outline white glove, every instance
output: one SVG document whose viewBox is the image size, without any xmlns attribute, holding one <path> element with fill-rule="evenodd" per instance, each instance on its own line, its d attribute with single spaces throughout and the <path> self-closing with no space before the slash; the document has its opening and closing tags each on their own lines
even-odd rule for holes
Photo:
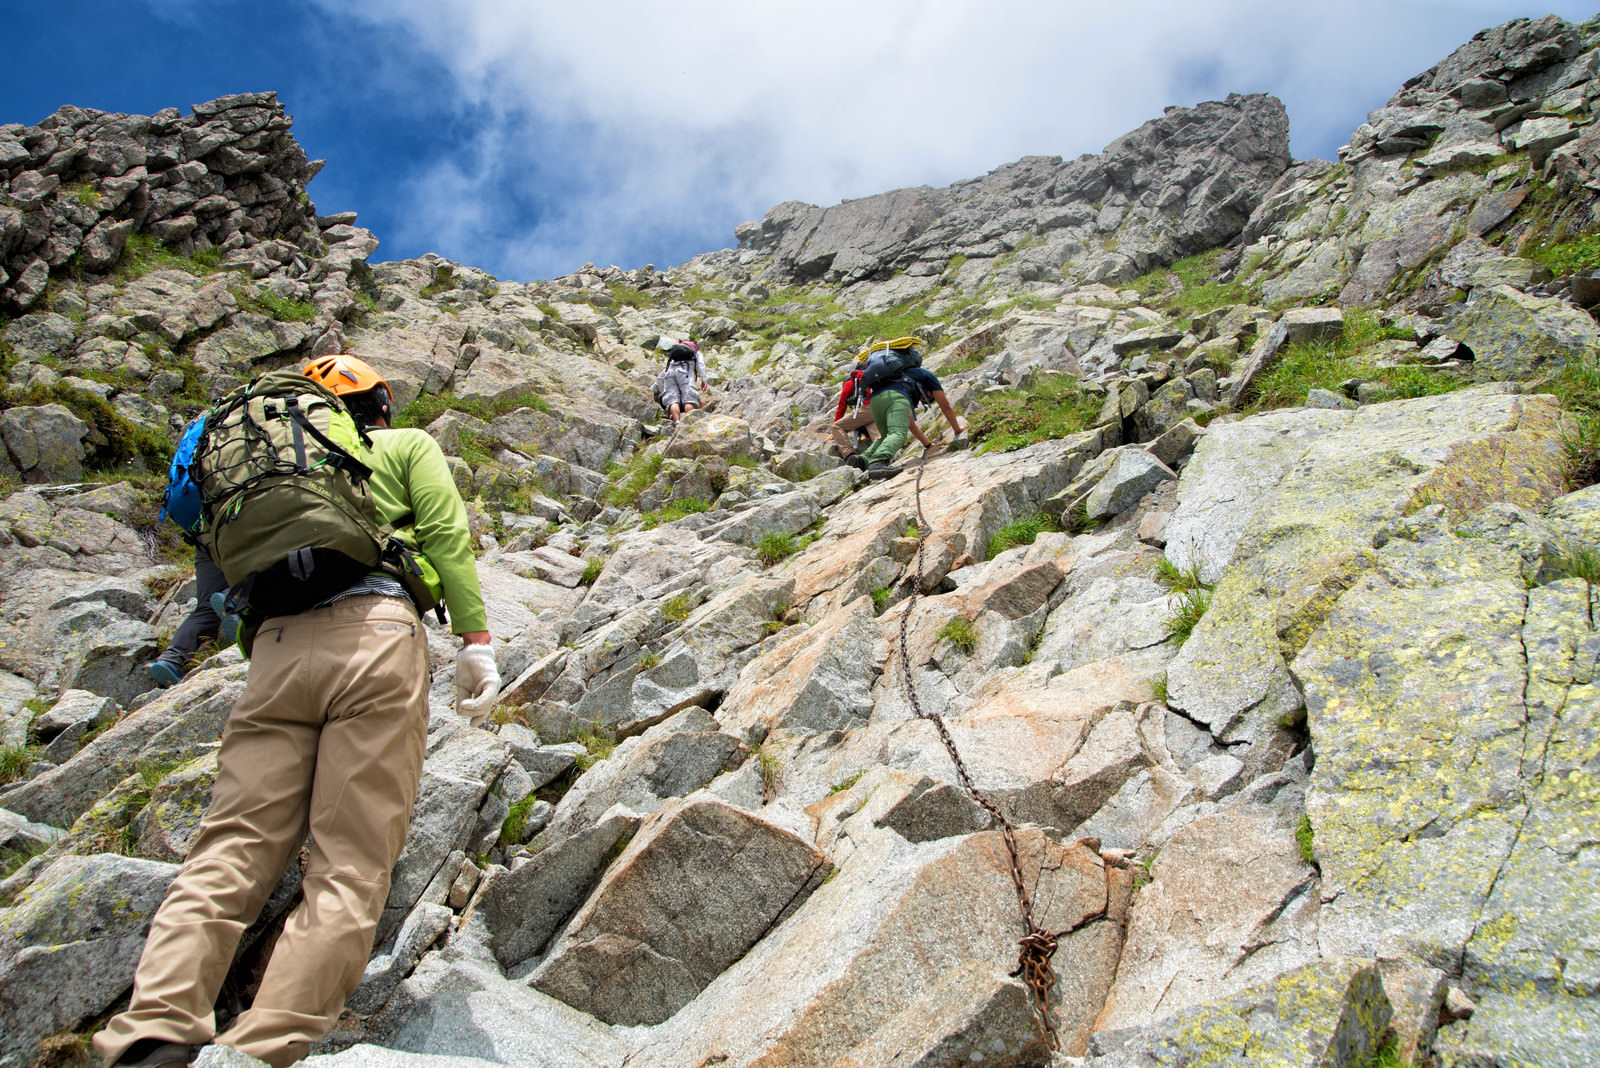
<svg viewBox="0 0 1600 1068">
<path fill-rule="evenodd" d="M 466 644 L 458 652 L 456 668 L 456 683 L 459 713 L 468 718 L 471 726 L 476 727 L 481 725 L 498 700 L 501 684 L 494 652 L 489 644 Z"/>
</svg>

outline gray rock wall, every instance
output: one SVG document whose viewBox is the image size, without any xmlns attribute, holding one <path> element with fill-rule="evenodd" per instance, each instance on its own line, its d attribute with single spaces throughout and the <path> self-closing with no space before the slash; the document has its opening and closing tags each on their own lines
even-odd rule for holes
<svg viewBox="0 0 1600 1068">
<path fill-rule="evenodd" d="M 290 132 L 291 121 L 273 92 L 235 94 L 196 106 L 187 117 L 170 108 L 149 117 L 112 114 L 67 105 L 34 126 L 0 126 L 0 302 L 24 312 L 38 302 L 50 273 L 69 269 L 96 273 L 115 266 L 131 233 L 146 233 L 182 253 L 213 248 L 232 250 L 280 237 L 311 256 L 324 248 L 304 187 L 322 165 L 308 160 Z"/>
</svg>

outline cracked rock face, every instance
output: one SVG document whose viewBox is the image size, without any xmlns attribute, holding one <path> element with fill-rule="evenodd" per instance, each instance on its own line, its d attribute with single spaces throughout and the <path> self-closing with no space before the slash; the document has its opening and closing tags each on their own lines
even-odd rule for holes
<svg viewBox="0 0 1600 1068">
<path fill-rule="evenodd" d="M 1571 995 L 1584 989 L 1594 950 L 1573 918 L 1597 906 L 1593 851 L 1584 846 L 1593 800 L 1592 741 L 1600 708 L 1594 684 L 1599 643 L 1590 586 L 1572 578 L 1529 589 L 1523 585 L 1512 552 L 1434 526 L 1383 547 L 1377 571 L 1345 595 L 1323 629 L 1294 664 L 1305 684 L 1311 730 L 1321 740 L 1308 805 L 1324 879 L 1323 943 L 1327 952 L 1386 955 L 1397 951 L 1469 975 L 1489 993 L 1456 1049 L 1497 1048 L 1516 1029 L 1512 1049 L 1579 1052 L 1595 1021 L 1593 1003 Z M 1353 623 L 1361 636 L 1359 657 L 1350 656 Z M 1382 803 L 1371 790 L 1381 780 Z"/>
</svg>

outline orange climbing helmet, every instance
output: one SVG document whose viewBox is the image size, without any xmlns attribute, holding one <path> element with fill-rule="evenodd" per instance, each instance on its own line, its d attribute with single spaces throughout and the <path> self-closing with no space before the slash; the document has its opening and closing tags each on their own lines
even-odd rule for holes
<svg viewBox="0 0 1600 1068">
<path fill-rule="evenodd" d="M 362 428 L 388 425 L 392 413 L 393 397 L 388 384 L 371 365 L 356 357 L 346 354 L 331 354 L 311 359 L 302 370 L 303 375 L 324 386 L 344 401 L 346 407 Z"/>
<path fill-rule="evenodd" d="M 337 395 L 365 392 L 380 387 L 388 390 L 388 384 L 371 365 L 356 357 L 346 354 L 332 354 L 314 358 L 305 365 L 302 374 L 324 386 Z"/>
</svg>

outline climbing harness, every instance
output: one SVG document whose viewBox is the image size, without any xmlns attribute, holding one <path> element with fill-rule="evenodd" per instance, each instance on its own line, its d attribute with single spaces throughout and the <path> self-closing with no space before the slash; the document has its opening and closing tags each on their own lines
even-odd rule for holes
<svg viewBox="0 0 1600 1068">
<path fill-rule="evenodd" d="M 1031 992 L 1036 1013 L 1051 1049 L 1059 1050 L 1059 1038 L 1050 1017 L 1048 1002 L 1050 991 L 1057 981 L 1051 963 L 1061 932 L 1050 932 L 1039 927 L 1034 919 L 1032 901 L 1021 868 L 1013 825 L 994 801 L 976 786 L 942 718 L 922 708 L 913 685 L 908 642 L 909 621 L 922 587 L 924 568 L 924 549 L 930 529 L 921 509 L 921 484 L 929 450 L 924 449 L 917 470 L 915 482 L 915 519 L 919 533 L 916 579 L 900 620 L 899 639 L 902 686 L 907 700 L 916 716 L 933 724 L 955 767 L 960 783 L 969 794 L 999 825 L 1009 856 L 1011 873 L 1026 934 L 1019 940 L 1018 966 L 1010 975 L 1022 979 Z"/>
</svg>

